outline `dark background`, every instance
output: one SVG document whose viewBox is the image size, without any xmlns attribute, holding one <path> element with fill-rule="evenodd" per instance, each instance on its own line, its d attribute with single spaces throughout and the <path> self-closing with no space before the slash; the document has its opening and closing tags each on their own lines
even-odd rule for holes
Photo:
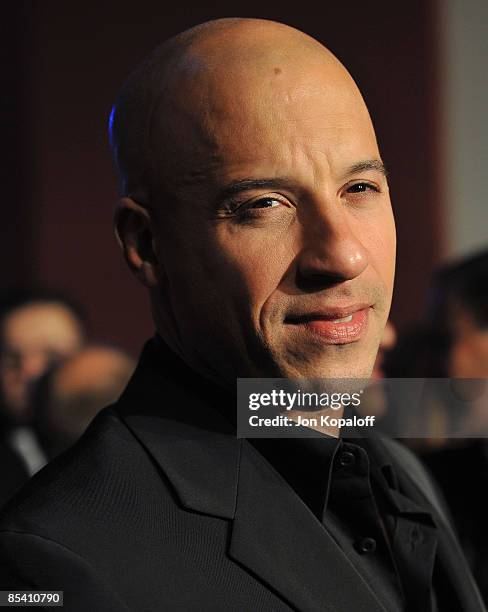
<svg viewBox="0 0 488 612">
<path fill-rule="evenodd" d="M 401 329 L 417 319 L 424 309 L 424 297 L 432 269 L 442 260 L 445 250 L 440 134 L 441 72 L 439 65 L 438 8 L 433 0 L 411 0 L 407 2 L 324 2 L 308 6 L 303 1 L 287 8 L 277 3 L 237 2 L 213 2 L 201 7 L 187 2 L 166 3 L 147 0 L 90 2 L 41 0 L 15 2 L 3 16 L 3 41 L 8 52 L 3 73 L 2 127 L 4 160 L 3 218 L 0 256 L 3 263 L 2 287 L 39 284 L 61 288 L 73 296 L 87 310 L 92 337 L 121 345 L 136 353 L 152 329 L 145 291 L 130 276 L 119 253 L 111 225 L 117 189 L 106 137 L 107 118 L 118 90 L 125 77 L 153 47 L 175 33 L 208 19 L 229 16 L 250 16 L 275 19 L 300 28 L 326 44 L 346 64 L 364 94 L 375 124 L 383 157 L 390 172 L 390 183 L 398 230 L 398 267 L 392 319 Z"/>
</svg>

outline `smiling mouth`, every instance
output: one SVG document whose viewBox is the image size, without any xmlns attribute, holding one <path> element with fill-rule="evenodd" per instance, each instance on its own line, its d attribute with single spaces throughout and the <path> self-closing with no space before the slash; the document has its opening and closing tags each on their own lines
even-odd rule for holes
<svg viewBox="0 0 488 612">
<path fill-rule="evenodd" d="M 326 344 L 347 344 L 359 341 L 364 335 L 368 324 L 370 307 L 365 305 L 358 306 L 321 312 L 315 312 L 299 315 L 287 317 L 284 324 L 290 325 L 299 332 L 310 335 Z"/>
</svg>

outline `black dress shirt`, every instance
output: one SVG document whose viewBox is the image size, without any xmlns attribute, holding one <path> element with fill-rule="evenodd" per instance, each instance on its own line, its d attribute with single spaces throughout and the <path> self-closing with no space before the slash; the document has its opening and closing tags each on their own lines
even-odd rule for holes
<svg viewBox="0 0 488 612">
<path fill-rule="evenodd" d="M 388 610 L 434 611 L 438 609 L 433 593 L 433 575 L 437 539 L 435 526 L 429 513 L 403 495 L 398 489 L 395 473 L 387 457 L 380 457 L 367 438 L 334 438 L 327 436 L 317 438 L 315 432 L 308 437 L 307 430 L 303 428 L 304 438 L 287 439 L 258 439 L 250 440 L 290 485 L 353 561 L 356 568 Z"/>
</svg>

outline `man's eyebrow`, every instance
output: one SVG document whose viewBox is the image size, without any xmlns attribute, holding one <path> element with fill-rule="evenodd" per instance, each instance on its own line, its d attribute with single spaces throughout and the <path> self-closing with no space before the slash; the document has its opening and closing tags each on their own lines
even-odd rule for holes
<svg viewBox="0 0 488 612">
<path fill-rule="evenodd" d="M 388 174 L 387 170 L 383 162 L 379 159 L 372 159 L 368 160 L 364 160 L 356 163 L 349 167 L 344 174 L 344 178 L 354 174 L 366 171 L 376 171 L 382 174 L 387 178 Z"/>
<path fill-rule="evenodd" d="M 297 184 L 292 179 L 285 177 L 273 177 L 271 178 L 263 178 L 259 179 L 245 178 L 233 181 L 223 188 L 219 193 L 217 197 L 217 202 L 222 202 L 235 196 L 242 192 L 248 191 L 254 189 L 272 189 L 287 188 Z M 387 171 L 383 162 L 379 159 L 372 159 L 358 162 L 347 168 L 344 174 L 345 177 L 361 172 L 373 170 L 379 172 L 387 178 Z"/>
<path fill-rule="evenodd" d="M 218 194 L 217 201 L 220 202 L 230 199 L 242 192 L 254 189 L 276 189 L 289 187 L 294 184 L 294 181 L 285 177 L 274 177 L 272 178 L 267 178 L 255 179 L 247 178 L 235 180 L 222 189 Z"/>
</svg>

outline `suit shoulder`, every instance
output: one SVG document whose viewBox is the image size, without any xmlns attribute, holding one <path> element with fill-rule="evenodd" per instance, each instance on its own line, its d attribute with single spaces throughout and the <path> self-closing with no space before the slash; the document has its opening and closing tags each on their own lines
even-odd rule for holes
<svg viewBox="0 0 488 612">
<path fill-rule="evenodd" d="M 3 509 L 0 519 L 0 531 L 12 530 L 33 533 L 50 538 L 53 532 L 69 529 L 71 520 L 73 528 L 80 518 L 93 520 L 95 525 L 100 522 L 100 518 L 113 511 L 114 506 L 122 501 L 126 504 L 132 490 L 137 487 L 138 475 L 143 474 L 147 479 L 154 470 L 144 450 L 118 416 L 112 406 L 102 411 L 94 420 L 80 440 L 70 449 L 54 460 L 33 477 Z"/>
<path fill-rule="evenodd" d="M 0 556 L 2 560 L 0 567 L 0 583 L 12 589 L 21 590 L 36 588 L 56 590 L 62 585 L 64 605 L 74 612 L 80 612 L 90 609 L 101 609 L 112 612 L 128 611 L 127 607 L 99 572 L 94 571 L 90 563 L 74 552 L 56 542 L 36 535 L 11 532 L 0 532 Z"/>
</svg>

